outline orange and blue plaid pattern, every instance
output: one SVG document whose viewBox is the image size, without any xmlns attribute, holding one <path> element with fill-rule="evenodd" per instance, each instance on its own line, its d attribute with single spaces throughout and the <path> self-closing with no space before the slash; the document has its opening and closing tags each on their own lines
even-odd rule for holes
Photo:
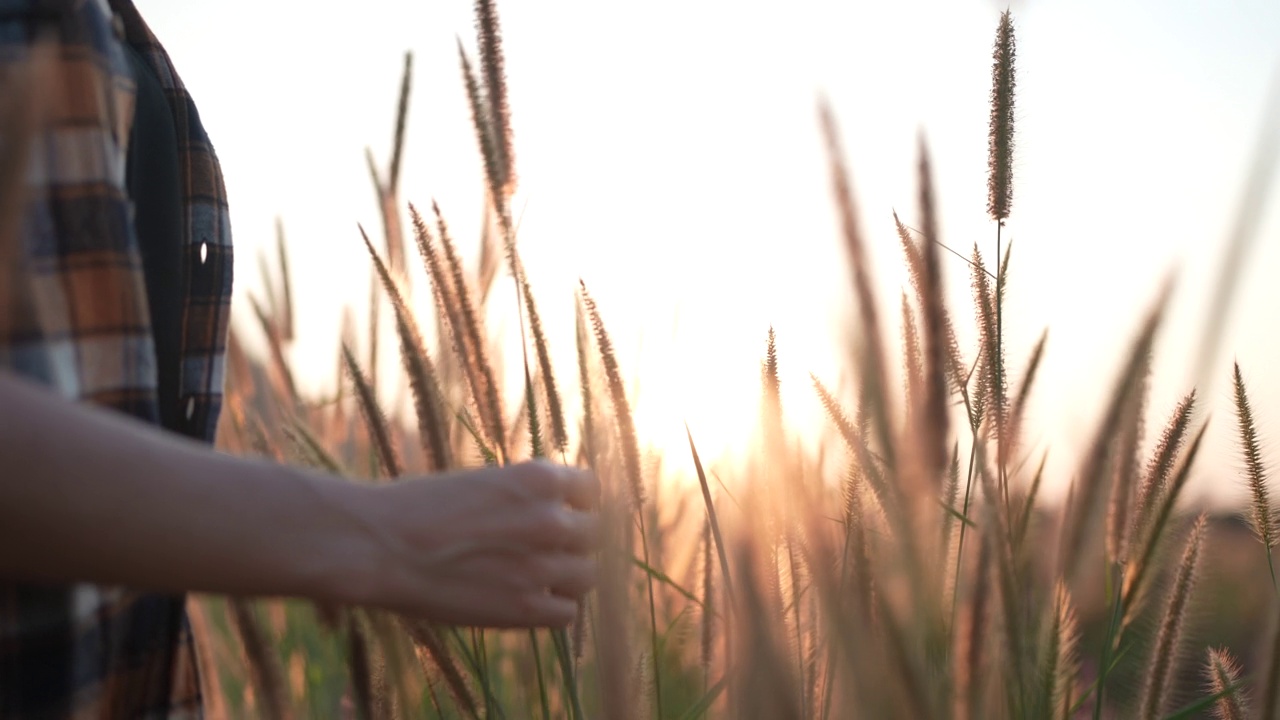
<svg viewBox="0 0 1280 720">
<path fill-rule="evenodd" d="M 191 100 L 164 51 L 129 0 L 0 0 L 0 71 L 28 64 L 38 46 L 52 49 L 51 67 L 31 99 L 39 101 L 35 130 L 26 141 L 26 172 L 16 246 L 3 271 L 16 280 L 0 303 L 0 371 L 13 372 L 46 385 L 67 398 L 113 408 L 152 423 L 159 422 L 156 362 L 142 263 L 127 195 L 125 169 L 136 88 L 123 45 L 132 44 L 153 67 L 170 102 L 178 135 L 182 201 L 183 293 L 179 416 L 183 435 L 212 442 L 221 404 L 232 275 L 232 251 L 225 190 L 218 162 Z M 184 598 L 90 585 L 58 587 L 24 585 L 0 579 L 0 718 L 193 718 L 201 715 L 200 685 Z M 4 100 L 12 100 L 14 87 L 0 87 Z M 0 482 L 21 482 L 21 478 L 4 477 L 0 462 Z"/>
</svg>

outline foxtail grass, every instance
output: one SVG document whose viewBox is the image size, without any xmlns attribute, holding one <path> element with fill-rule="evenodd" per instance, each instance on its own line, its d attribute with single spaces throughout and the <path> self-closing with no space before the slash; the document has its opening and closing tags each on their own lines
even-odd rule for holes
<svg viewBox="0 0 1280 720">
<path fill-rule="evenodd" d="M 1195 582 L 1202 544 L 1206 532 L 1207 518 L 1202 514 L 1193 526 L 1177 569 L 1166 608 L 1160 624 L 1152 659 L 1142 692 L 1140 709 L 1138 717 L 1142 720 L 1154 720 L 1160 717 L 1162 710 L 1169 707 L 1173 692 L 1172 684 L 1177 665 L 1178 651 L 1183 632 L 1187 608 Z"/>
<path fill-rule="evenodd" d="M 992 68 L 992 86 L 990 100 L 990 118 L 988 138 L 988 215 L 1000 224 L 1009 216 L 1012 200 L 1016 73 L 1015 68 L 1016 44 L 1011 12 L 1007 10 L 1001 14 L 994 45 Z"/>
<path fill-rule="evenodd" d="M 1005 398 L 1006 388 L 1004 350 L 1003 315 L 1008 255 L 1002 250 L 1002 234 L 1004 223 L 1010 214 L 1013 194 L 1013 165 L 1016 75 L 1015 65 L 1016 47 L 1011 12 L 1007 10 L 1001 14 L 994 45 L 988 141 L 988 214 L 997 224 L 995 262 L 997 267 L 996 284 L 991 319 L 984 317 L 984 333 L 994 329 L 994 338 L 987 337 L 983 347 L 990 355 L 988 361 L 993 371 L 989 384 L 995 409 L 995 435 L 998 449 L 997 470 L 1000 487 L 1008 506 L 1008 488 L 1007 465 L 1009 458 L 1009 442 Z M 994 328 L 986 328 L 985 324 L 992 320 Z"/>
<path fill-rule="evenodd" d="M 1075 685 L 1079 669 L 1079 631 L 1076 616 L 1067 587 L 1060 581 L 1053 592 L 1053 605 L 1043 635 L 1038 680 L 1040 686 L 1036 704 L 1035 716 L 1053 720 L 1070 720 L 1070 710 L 1074 702 Z"/>
<path fill-rule="evenodd" d="M 1143 453 L 1147 379 L 1164 297 L 1137 330 L 1072 478 L 1058 477 L 1041 449 L 1023 445 L 1031 399 L 1049 351 L 1043 335 L 1030 350 L 1018 384 L 1009 381 L 1002 321 L 1012 257 L 1001 236 L 1012 199 L 1013 40 L 1011 15 L 1001 15 L 993 73 L 988 211 L 998 227 L 994 260 L 979 248 L 955 270 L 969 272 L 979 342 L 962 350 L 943 284 L 950 281 L 930 160 L 922 141 L 917 166 L 917 231 L 893 220 L 912 287 L 901 295 L 902 349 L 884 330 L 865 236 L 831 110 L 820 108 L 830 182 L 856 306 L 854 389 L 837 395 L 811 374 L 814 389 L 841 442 L 813 458 L 799 451 L 785 410 L 777 335 L 770 330 L 763 360 L 759 439 L 745 490 L 734 486 L 729 467 L 707 464 L 685 425 L 704 512 L 692 514 L 642 450 L 626 379 L 596 303 L 582 282 L 575 305 L 580 413 L 567 413 L 554 380 L 563 376 L 519 254 L 511 207 L 517 176 L 497 9 L 478 1 L 475 61 L 458 42 L 466 100 L 484 168 L 480 266 L 471 272 L 438 206 L 427 222 L 411 204 L 408 213 L 433 294 L 434 318 L 415 318 L 391 248 L 365 237 L 375 282 L 374 305 L 390 305 L 418 430 L 383 418 L 377 399 L 389 396 L 396 377 L 379 392 L 354 354 L 355 338 L 345 329 L 339 371 L 365 422 L 348 422 L 349 403 L 284 402 L 293 299 L 274 268 L 258 305 L 259 324 L 281 350 L 265 384 L 251 357 L 234 358 L 227 403 L 228 445 L 341 473 L 376 462 L 375 475 L 398 476 L 419 463 L 415 439 L 430 470 L 545 456 L 592 468 L 603 486 L 599 589 L 581 607 L 572 630 L 513 634 L 438 626 L 374 611 L 319 608 L 343 658 L 342 702 L 361 715 L 453 717 L 762 718 L 1070 718 L 1089 708 L 1102 718 L 1141 704 L 1142 715 L 1184 718 L 1240 697 L 1240 673 L 1210 660 L 1210 693 L 1185 709 L 1171 708 L 1192 572 L 1165 560 L 1208 425 L 1194 416 L 1194 393 L 1178 404 L 1153 449 Z M 486 335 L 487 298 L 504 259 L 513 277 L 523 365 L 521 401 L 505 408 L 499 380 L 515 354 Z M 397 196 L 411 65 L 407 57 L 389 177 L 370 164 L 386 219 L 402 210 Z M 1280 694 L 1280 661 L 1257 689 L 1271 718 Z M 1044 497 L 1070 478 L 1066 508 L 1053 513 Z M 1260 474 L 1265 462 L 1254 430 L 1253 458 L 1245 473 Z M 1153 591 L 1167 574 L 1174 576 L 1172 600 Z M 432 348 L 419 325 L 433 320 L 437 331 Z M 885 382 L 897 364 L 905 371 L 902 385 Z M 308 713 L 334 709 L 307 697 Z M 1209 553 L 1196 544 L 1190 567 Z"/>
<path fill-rule="evenodd" d="M 585 282 L 580 281 L 580 300 L 590 321 L 599 355 L 602 362 L 614 413 L 616 430 L 638 530 L 643 559 L 646 566 L 650 566 L 649 542 L 644 517 L 645 497 L 644 482 L 641 470 L 639 447 L 634 421 L 613 346 L 596 304 L 587 289 Z M 662 714 L 662 684 L 660 662 L 660 647 L 653 576 L 648 574 L 645 578 L 649 605 L 654 695 L 659 720 Z"/>
<path fill-rule="evenodd" d="M 460 264 L 449 263 L 442 255 L 441 247 L 445 245 L 447 232 L 437 241 L 429 227 L 412 203 L 410 213 L 415 232 L 416 242 L 430 278 L 439 315 L 448 331 L 454 351 L 470 389 L 471 401 L 480 419 L 480 424 L 488 440 L 487 447 L 501 457 L 505 457 L 506 434 L 499 392 L 476 311 L 465 282 L 459 283 L 461 272 Z M 437 217 L 437 225 L 447 231 L 442 217 Z"/>
<path fill-rule="evenodd" d="M 612 342 L 594 300 L 589 293 L 584 282 L 580 282 L 580 292 L 579 296 L 596 342 L 597 351 L 604 370 L 608 393 L 613 406 L 619 445 L 633 509 L 639 517 L 645 502 L 644 484 L 641 470 L 639 444 L 622 374 L 614 351 Z"/>
<path fill-rule="evenodd" d="M 453 467 L 452 452 L 448 439 L 445 422 L 448 415 L 439 387 L 433 363 L 425 348 L 421 333 L 401 291 L 366 234 L 361 227 L 362 238 L 394 311 L 402 358 L 413 396 L 421 444 L 431 470 L 440 471 Z"/>
<path fill-rule="evenodd" d="M 1115 642 L 1119 644 L 1137 611 L 1140 600 L 1147 589 L 1155 564 L 1160 542 L 1164 537 L 1166 528 L 1173 515 L 1179 497 L 1189 478 L 1208 426 L 1207 422 L 1199 429 L 1182 455 L 1178 470 L 1172 477 L 1168 487 L 1153 505 L 1152 519 L 1144 535 L 1141 550 L 1131 556 L 1125 571 L 1122 599 L 1123 605 L 1121 631 Z"/>
<path fill-rule="evenodd" d="M 509 197 L 515 189 L 516 179 L 512 130 L 505 72 L 505 61 L 502 48 L 500 22 L 493 0 L 476 0 L 475 5 L 476 22 L 487 119 L 493 143 L 495 173 L 491 180 L 492 186 L 500 191 L 502 197 Z"/>
<path fill-rule="evenodd" d="M 907 227 L 903 224 L 895 211 L 893 215 L 895 225 L 911 281 L 919 307 L 923 308 L 931 304 L 930 295 L 938 293 L 941 289 L 931 290 L 926 277 L 926 265 L 923 248 L 911 235 Z M 940 315 L 941 328 L 943 333 L 946 378 L 951 393 L 958 393 L 965 384 L 966 371 L 954 325 L 948 308 L 944 302 L 935 308 Z M 936 242 L 926 239 L 925 243 L 931 243 L 938 247 L 943 247 L 940 242 Z"/>
<path fill-rule="evenodd" d="M 343 355 L 347 372 L 354 386 L 359 407 L 364 419 L 378 461 L 386 478 L 393 478 L 400 475 L 402 466 L 392 438 L 387 419 L 378 402 L 368 378 L 360 367 L 358 361 L 350 348 L 344 346 Z"/>
<path fill-rule="evenodd" d="M 1251 500 L 1247 519 L 1254 534 L 1264 547 L 1273 586 L 1277 583 L 1271 552 L 1277 541 L 1278 524 L 1275 511 L 1271 503 L 1267 476 L 1263 462 L 1254 416 L 1240 368 L 1237 362 L 1233 367 L 1234 406 L 1237 418 L 1239 445 L 1245 464 L 1245 476 Z"/>
<path fill-rule="evenodd" d="M 1196 394 L 1194 389 L 1179 402 L 1166 425 L 1147 465 L 1139 493 L 1137 518 L 1140 528 L 1144 528 L 1153 511 L 1153 505 L 1162 494 L 1167 491 L 1170 477 L 1174 469 L 1178 454 L 1184 445 L 1196 403 Z"/>
<path fill-rule="evenodd" d="M 1151 363 L 1149 355 L 1136 381 L 1136 386 L 1126 402 L 1125 414 L 1113 449 L 1111 495 L 1107 525 L 1106 546 L 1109 559 L 1114 563 L 1123 563 L 1127 556 L 1133 517 L 1131 511 L 1137 489 L 1139 466 L 1139 446 L 1142 440 L 1143 422 L 1150 385 Z"/>
<path fill-rule="evenodd" d="M 1217 720 L 1246 720 L 1253 717 L 1242 688 L 1242 673 L 1239 665 L 1229 651 L 1219 648 L 1210 648 L 1206 653 L 1204 673 L 1210 695 L 1217 697 L 1214 707 L 1214 715 Z"/>
</svg>

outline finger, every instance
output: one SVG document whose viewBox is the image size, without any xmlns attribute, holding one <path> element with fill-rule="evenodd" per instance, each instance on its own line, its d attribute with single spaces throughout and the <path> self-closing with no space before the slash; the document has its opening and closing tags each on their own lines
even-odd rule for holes
<svg viewBox="0 0 1280 720">
<path fill-rule="evenodd" d="M 562 514 L 566 517 L 563 527 L 563 535 L 558 548 L 568 553 L 584 555 L 595 553 L 600 544 L 600 525 L 599 516 L 592 512 L 565 509 Z"/>
<path fill-rule="evenodd" d="M 546 579 L 546 586 L 552 594 L 575 600 L 591 591 L 598 581 L 598 566 L 594 558 L 574 555 L 561 555 L 552 562 L 553 574 Z"/>
<path fill-rule="evenodd" d="M 529 519 L 530 526 L 528 540 L 531 546 L 538 549 L 579 554 L 587 554 L 595 551 L 599 541 L 599 518 L 595 513 L 573 510 L 563 506 L 552 505 L 540 509 L 536 516 Z"/>
<path fill-rule="evenodd" d="M 508 627 L 534 628 L 538 627 L 551 628 L 565 628 L 576 618 L 578 605 L 574 600 L 561 596 L 538 591 L 530 591 L 522 595 L 517 602 L 517 614 L 504 624 Z"/>
<path fill-rule="evenodd" d="M 518 472 L 519 484 L 537 496 L 564 502 L 579 509 L 589 509 L 598 505 L 599 495 L 599 482 L 591 471 L 555 464 L 542 459 L 523 463 L 513 468 Z"/>
<path fill-rule="evenodd" d="M 560 495 L 570 506 L 580 510 L 589 510 L 599 505 L 600 488 L 598 480 L 591 471 L 565 467 L 560 467 L 561 483 Z"/>
</svg>

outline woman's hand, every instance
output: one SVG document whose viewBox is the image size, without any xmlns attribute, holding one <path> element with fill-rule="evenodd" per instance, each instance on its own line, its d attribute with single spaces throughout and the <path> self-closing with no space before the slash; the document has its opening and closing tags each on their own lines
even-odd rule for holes
<svg viewBox="0 0 1280 720">
<path fill-rule="evenodd" d="M 341 591 L 347 601 L 378 606 L 446 624 L 498 627 L 563 627 L 574 619 L 580 599 L 596 582 L 597 517 L 593 511 L 599 491 L 593 474 L 540 461 L 508 466 L 447 473 L 368 489 L 365 518 L 374 541 L 373 560 L 360 574 L 360 583 Z"/>
<path fill-rule="evenodd" d="M 164 592 L 207 592 L 240 595 L 304 597 L 323 603 L 365 604 L 400 611 L 432 622 L 507 627 L 564 626 L 574 617 L 577 601 L 595 582 L 596 481 L 589 473 L 542 462 L 448 473 L 381 486 L 354 482 L 300 468 L 228 456 L 118 414 L 71 402 L 0 370 L 0 580 L 45 583 L 91 582 Z"/>
</svg>

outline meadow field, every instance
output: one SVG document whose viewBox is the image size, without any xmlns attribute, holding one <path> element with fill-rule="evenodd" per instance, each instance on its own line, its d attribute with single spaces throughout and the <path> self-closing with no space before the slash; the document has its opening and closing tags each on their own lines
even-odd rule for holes
<svg viewBox="0 0 1280 720">
<path fill-rule="evenodd" d="M 226 406 L 218 440 L 222 450 L 330 469 L 359 482 L 395 482 L 398 476 L 538 458 L 592 468 L 603 484 L 601 582 L 571 627 L 559 631 L 509 632 L 439 626 L 373 609 L 321 607 L 294 601 L 202 597 L 191 601 L 216 717 L 312 718 L 761 718 L 1280 718 L 1280 597 L 1271 552 L 1280 534 L 1261 429 L 1280 421 L 1280 409 L 1250 404 L 1249 375 L 1238 368 L 1217 385 L 1230 388 L 1234 413 L 1210 417 L 1194 386 L 1172 407 L 1153 406 L 1149 392 L 1173 280 L 1131 313 L 1133 330 L 1121 363 L 1098 382 L 1099 417 L 1063 477 L 1050 477 L 1029 413 L 1046 340 L 1014 353 L 1006 344 L 1006 286 L 1019 269 L 1003 227 L 1016 208 L 1017 17 L 1006 11 L 992 31 L 987 203 L 990 241 L 970 248 L 943 244 L 927 137 L 913 159 L 916 201 L 893 215 L 898 252 L 910 282 L 899 297 L 880 293 L 835 114 L 820 100 L 817 116 L 853 303 L 848 382 L 811 375 L 812 392 L 828 415 L 831 442 L 802 438 L 784 408 L 780 367 L 800 363 L 766 324 L 759 332 L 760 383 L 741 391 L 758 398 L 758 421 L 735 463 L 703 462 L 695 428 L 679 454 L 648 452 L 637 436 L 635 378 L 616 353 L 610 311 L 583 281 L 576 291 L 576 355 L 551 347 L 538 300 L 547 291 L 525 270 L 512 198 L 519 177 L 498 10 L 490 0 L 477 0 L 475 38 L 459 43 L 459 62 L 488 204 L 481 238 L 457 238 L 431 198 L 401 197 L 400 175 L 413 84 L 412 57 L 406 59 L 391 161 L 368 160 L 382 221 L 351 233 L 369 256 L 343 286 L 373 288 L 368 318 L 343 317 L 342 346 L 333 350 L 334 395 L 302 393 L 295 379 L 296 315 L 309 299 L 295 292 L 283 227 L 277 251 L 262 259 L 260 284 L 230 342 Z M 1183 493 L 1212 435 L 1235 443 L 1237 480 L 1248 487 L 1249 506 L 1230 512 L 1197 508 Z M 485 327 L 495 312 L 512 318 L 523 344 L 514 346 Z M 969 286 L 972 305 L 954 307 L 946 286 Z M 394 338 L 399 372 L 377 356 Z M 1064 503 L 1044 497 L 1048 486 L 1068 488 Z M 1230 289 L 1239 270 L 1228 263 L 1219 284 Z M 410 268 L 421 266 L 429 283 L 410 283 Z M 520 377 L 518 404 L 503 385 Z"/>
</svg>

